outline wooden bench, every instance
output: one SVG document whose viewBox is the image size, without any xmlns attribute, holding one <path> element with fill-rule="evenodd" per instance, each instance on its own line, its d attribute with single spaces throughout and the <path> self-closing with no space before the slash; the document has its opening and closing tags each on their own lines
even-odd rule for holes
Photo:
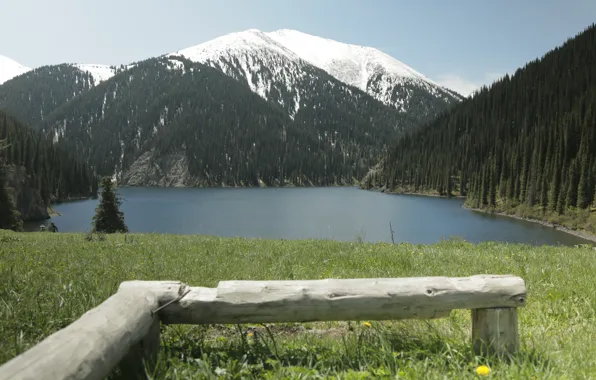
<svg viewBox="0 0 596 380">
<path fill-rule="evenodd" d="M 103 379 L 118 365 L 127 378 L 144 377 L 143 365 L 154 361 L 158 352 L 160 324 L 222 324 L 367 320 L 428 319 L 446 317 L 453 309 L 470 309 L 472 313 L 472 344 L 478 355 L 514 355 L 519 348 L 517 308 L 526 305 L 526 289 L 524 281 L 520 277 L 507 275 L 480 275 L 460 278 L 434 277 L 359 279 L 335 279 L 292 281 L 222 281 L 217 288 L 191 287 L 177 281 L 129 281 L 121 284 L 118 292 L 65 328 L 51 335 L 37 345 L 0 367 L 0 379 Z"/>
</svg>

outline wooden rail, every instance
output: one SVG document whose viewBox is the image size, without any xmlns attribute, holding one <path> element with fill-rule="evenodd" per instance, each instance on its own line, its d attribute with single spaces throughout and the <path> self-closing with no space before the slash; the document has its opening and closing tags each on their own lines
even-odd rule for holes
<svg viewBox="0 0 596 380">
<path fill-rule="evenodd" d="M 439 277 L 288 281 L 221 281 L 216 288 L 190 287 L 178 281 L 129 281 L 121 284 L 117 293 L 70 325 L 50 336 L 34 347 L 6 363 L 0 367 L 0 379 L 103 379 L 117 366 L 126 378 L 144 378 L 144 364 L 153 365 L 159 346 L 159 323 L 170 324 L 210 324 L 298 322 L 345 320 L 367 320 L 426 319 L 445 317 L 454 309 L 472 309 L 472 342 L 475 351 L 480 354 L 510 355 L 519 349 L 517 308 L 526 305 L 526 288 L 523 279 L 515 276 L 481 275 L 462 278 Z"/>
</svg>

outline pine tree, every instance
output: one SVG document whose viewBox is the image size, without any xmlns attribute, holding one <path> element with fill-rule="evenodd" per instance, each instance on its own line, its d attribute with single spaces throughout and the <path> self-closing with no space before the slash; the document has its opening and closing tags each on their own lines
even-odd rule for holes
<svg viewBox="0 0 596 380">
<path fill-rule="evenodd" d="M 7 186 L 7 168 L 2 157 L 0 157 L 0 229 L 10 229 L 16 231 L 22 230 L 22 221 L 20 217 L 20 214 L 17 210 L 14 201 L 10 195 Z M 0 141 L 0 152 L 8 148 L 4 141 Z"/>
<path fill-rule="evenodd" d="M 117 197 L 115 193 L 112 180 L 108 177 L 104 177 L 101 182 L 102 191 L 100 203 L 96 209 L 96 213 L 93 219 L 93 231 L 105 233 L 128 232 L 128 228 L 124 221 L 124 214 L 119 209 L 121 202 Z"/>
<path fill-rule="evenodd" d="M 589 179 L 590 175 L 589 170 L 589 155 L 582 148 L 586 145 L 582 145 L 578 154 L 581 160 L 580 173 L 580 177 L 577 192 L 577 207 L 582 208 L 587 208 L 590 203 L 590 188 Z"/>
</svg>

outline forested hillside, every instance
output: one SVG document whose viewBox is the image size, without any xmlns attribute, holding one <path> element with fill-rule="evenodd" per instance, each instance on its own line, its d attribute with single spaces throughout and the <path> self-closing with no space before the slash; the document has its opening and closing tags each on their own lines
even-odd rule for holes
<svg viewBox="0 0 596 380">
<path fill-rule="evenodd" d="M 44 66 L 28 72 L 9 81 L 0 86 L 0 109 L 10 112 L 15 117 L 22 122 L 32 126 L 38 126 L 47 115 L 68 101 L 73 99 L 78 95 L 88 90 L 94 86 L 93 77 L 88 73 L 80 70 L 72 65 L 62 64 L 63 65 Z"/>
<path fill-rule="evenodd" d="M 596 27 L 592 25 L 573 39 L 520 69 L 512 77 L 506 76 L 488 88 L 483 88 L 477 95 L 439 117 L 434 122 L 402 138 L 366 177 L 363 186 L 401 192 L 435 192 L 443 195 L 456 194 L 467 195 L 471 207 L 523 211 L 527 216 L 544 217 L 573 213 L 573 209 L 588 209 L 596 203 Z M 595 217 L 584 215 L 584 219 Z"/>
<path fill-rule="evenodd" d="M 51 201 L 65 200 L 70 198 L 89 197 L 97 193 L 97 180 L 90 168 L 83 162 L 75 159 L 69 152 L 55 146 L 40 133 L 21 123 L 4 111 L 0 111 L 0 140 L 4 140 L 9 146 L 0 151 L 0 161 L 6 165 L 3 169 L 8 180 L 8 187 L 24 220 L 48 218 L 47 208 Z"/>
<path fill-rule="evenodd" d="M 304 76 L 299 86 L 309 89 L 308 96 L 301 96 L 295 114 L 290 116 L 282 106 L 264 99 L 253 92 L 249 86 L 213 68 L 181 58 L 163 57 L 142 62 L 79 96 L 48 116 L 41 127 L 47 136 L 83 160 L 91 162 L 101 175 L 117 173 L 122 183 L 131 185 L 186 186 L 328 185 L 354 183 L 365 174 L 371 164 L 377 160 L 385 147 L 399 132 L 418 126 L 416 120 L 381 103 L 362 91 L 342 83 L 313 66 L 313 73 Z"/>
</svg>

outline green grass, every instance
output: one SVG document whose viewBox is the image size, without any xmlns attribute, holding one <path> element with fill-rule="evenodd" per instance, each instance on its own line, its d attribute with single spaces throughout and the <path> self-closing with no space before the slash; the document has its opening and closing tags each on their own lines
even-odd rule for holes
<svg viewBox="0 0 596 380">
<path fill-rule="evenodd" d="M 573 379 L 596 378 L 596 254 L 590 247 L 537 247 L 491 243 L 476 245 L 459 241 L 447 241 L 432 245 L 346 243 L 327 241 L 256 240 L 174 235 L 128 235 L 114 235 L 103 241 L 87 241 L 84 234 L 16 233 L 0 231 L 0 364 L 5 362 L 71 322 L 115 292 L 120 282 L 127 280 L 180 280 L 192 285 L 215 287 L 219 280 L 244 279 L 300 279 L 428 276 L 438 275 L 463 276 L 486 273 L 519 275 L 525 278 L 529 294 L 527 307 L 520 309 L 521 354 L 512 361 L 477 358 L 470 349 L 470 311 L 454 311 L 449 318 L 427 321 L 371 322 L 370 328 L 357 322 L 293 324 L 254 326 L 255 335 L 249 336 L 249 326 L 168 326 L 163 328 L 160 359 L 154 378 L 225 378 L 231 379 L 250 378 L 343 378 L 464 379 L 477 377 L 474 371 L 479 364 L 490 365 L 492 378 L 539 379 Z"/>
</svg>

